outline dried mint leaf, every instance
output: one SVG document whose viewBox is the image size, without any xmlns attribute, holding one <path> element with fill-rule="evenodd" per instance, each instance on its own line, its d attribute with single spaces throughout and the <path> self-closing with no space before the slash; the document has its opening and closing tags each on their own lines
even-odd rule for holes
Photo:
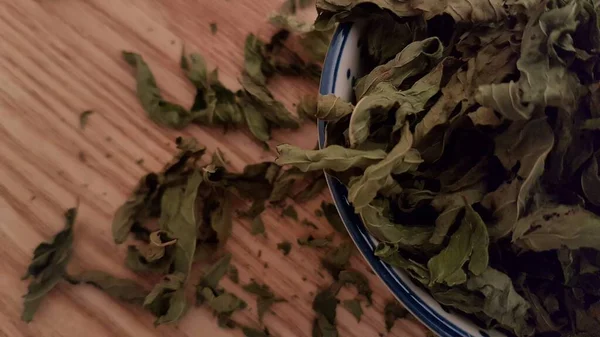
<svg viewBox="0 0 600 337">
<path fill-rule="evenodd" d="M 196 298 L 198 303 L 200 304 L 204 302 L 205 298 L 202 296 L 204 288 L 208 288 L 212 290 L 212 291 L 216 291 L 220 281 L 223 277 L 230 269 L 230 264 L 232 256 L 230 253 L 227 253 L 208 268 L 204 273 L 197 286 Z"/>
<path fill-rule="evenodd" d="M 188 305 L 185 294 L 184 284 L 187 276 L 181 272 L 176 273 L 165 275 L 161 281 L 157 283 L 144 300 L 143 306 L 151 312 L 157 317 L 154 324 L 157 325 L 175 322 L 181 319 L 188 309 Z"/>
<path fill-rule="evenodd" d="M 69 276 L 69 281 L 72 283 L 81 284 L 89 284 L 105 292 L 112 297 L 128 302 L 138 304 L 142 304 L 149 292 L 136 282 L 129 279 L 119 278 L 102 271 L 85 271 L 80 274 Z"/>
<path fill-rule="evenodd" d="M 305 172 L 309 171 L 326 169 L 336 171 L 345 171 L 353 167 L 360 168 L 365 168 L 385 158 L 387 154 L 383 151 L 374 150 L 368 151 L 349 149 L 339 146 L 333 145 L 321 150 L 303 150 L 294 146 L 284 144 L 277 147 L 279 155 L 276 161 L 277 165 L 292 165 Z"/>
<path fill-rule="evenodd" d="M 522 297 L 517 293 L 510 279 L 507 275 L 489 267 L 481 275 L 470 278 L 466 284 L 468 289 L 472 291 L 477 291 L 484 295 L 484 313 L 490 317 L 497 320 L 502 326 L 515 332 L 519 336 L 527 336 L 532 334 L 534 328 L 528 323 L 530 304 Z"/>
<path fill-rule="evenodd" d="M 541 251 L 566 247 L 570 249 L 589 248 L 600 249 L 600 245 L 598 240 L 600 233 L 598 230 L 600 222 L 600 217 L 594 213 L 586 210 L 578 206 L 573 206 L 549 204 L 541 207 L 529 215 L 522 218 L 516 223 L 512 238 L 516 245 L 525 249 L 537 251 Z"/>
<path fill-rule="evenodd" d="M 66 267 L 71 257 L 73 240 L 73 228 L 77 214 L 77 208 L 70 208 L 65 213 L 65 228 L 57 233 L 50 242 L 44 242 L 38 245 L 34 250 L 32 260 L 25 274 L 22 279 L 27 279 L 32 278 L 28 286 L 27 292 L 23 298 L 24 305 L 21 319 L 26 322 L 31 322 L 43 299 L 66 275 Z"/>
<path fill-rule="evenodd" d="M 123 51 L 122 55 L 125 61 L 133 68 L 135 72 L 137 97 L 151 120 L 158 124 L 178 129 L 185 127 L 193 120 L 193 116 L 190 111 L 179 105 L 164 100 L 156 83 L 156 81 L 148 65 L 139 54 Z"/>
</svg>

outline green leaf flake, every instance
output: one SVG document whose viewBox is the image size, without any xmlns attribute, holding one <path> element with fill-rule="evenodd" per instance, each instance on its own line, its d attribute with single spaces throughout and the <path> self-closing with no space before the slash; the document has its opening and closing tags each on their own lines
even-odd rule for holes
<svg viewBox="0 0 600 337">
<path fill-rule="evenodd" d="M 299 245 L 320 248 L 329 246 L 331 243 L 331 238 L 316 238 L 311 235 L 310 235 L 305 238 L 300 238 L 296 240 Z"/>
<path fill-rule="evenodd" d="M 242 333 L 243 331 L 245 337 L 267 337 L 271 336 L 268 329 L 260 330 L 252 328 L 246 327 L 242 327 Z"/>
<path fill-rule="evenodd" d="M 322 266 L 331 274 L 334 279 L 339 280 L 341 272 L 348 268 L 350 258 L 352 255 L 354 248 L 350 242 L 343 242 L 337 247 L 328 251 L 326 255 L 321 260 Z M 367 298 L 370 298 L 368 287 L 368 282 L 365 280 L 357 280 L 361 277 L 352 273 L 350 274 L 346 274 L 346 282 L 356 284 Z M 356 283 L 354 281 L 359 281 L 360 285 Z"/>
<path fill-rule="evenodd" d="M 356 318 L 357 322 L 360 322 L 361 317 L 363 313 L 361 305 L 359 300 L 353 299 L 349 299 L 351 300 L 345 300 L 342 302 L 342 306 Z"/>
<path fill-rule="evenodd" d="M 292 205 L 288 205 L 282 212 L 282 216 L 284 216 L 292 219 L 298 221 L 298 214 L 296 210 Z"/>
<path fill-rule="evenodd" d="M 406 318 L 409 312 L 394 299 L 386 302 L 384 309 L 384 314 L 386 330 L 389 332 L 394 325 L 396 320 Z"/>
<path fill-rule="evenodd" d="M 318 315 L 322 315 L 331 325 L 335 325 L 336 315 L 336 309 L 338 304 L 338 300 L 336 299 L 337 291 L 334 286 L 333 286 L 323 289 L 316 294 L 312 304 L 312 308 Z"/>
<path fill-rule="evenodd" d="M 329 223 L 337 232 L 342 234 L 347 235 L 346 227 L 344 225 L 335 205 L 334 204 L 323 201 L 320 206 L 322 206 L 320 210 L 325 217 Z"/>
<path fill-rule="evenodd" d="M 265 227 L 264 223 L 261 218 L 259 214 L 252 220 L 251 225 L 251 231 L 250 231 L 252 235 L 260 235 L 260 234 L 264 235 L 265 233 Z"/>
<path fill-rule="evenodd" d="M 243 286 L 243 289 L 248 292 L 257 296 L 257 309 L 259 321 L 262 322 L 265 313 L 269 312 L 272 305 L 281 302 L 285 302 L 285 300 L 276 296 L 267 285 L 259 284 L 253 280 L 248 284 Z"/>
<path fill-rule="evenodd" d="M 229 279 L 233 282 L 237 284 L 239 283 L 239 274 L 238 270 L 234 265 L 230 265 L 227 272 Z"/>
<path fill-rule="evenodd" d="M 292 246 L 290 242 L 288 241 L 284 241 L 277 244 L 277 249 L 281 250 L 284 255 L 287 256 L 290 252 L 292 248 Z"/>
<path fill-rule="evenodd" d="M 360 272 L 356 270 L 344 270 L 339 273 L 338 277 L 338 281 L 342 284 L 351 284 L 355 285 L 357 289 L 359 294 L 365 296 L 365 297 L 370 305 L 372 302 L 372 294 L 373 292 L 365 275 Z"/>
<path fill-rule="evenodd" d="M 87 111 L 83 111 L 79 116 L 80 129 L 84 129 L 88 122 L 89 117 L 95 112 L 92 110 L 85 110 Z"/>
</svg>

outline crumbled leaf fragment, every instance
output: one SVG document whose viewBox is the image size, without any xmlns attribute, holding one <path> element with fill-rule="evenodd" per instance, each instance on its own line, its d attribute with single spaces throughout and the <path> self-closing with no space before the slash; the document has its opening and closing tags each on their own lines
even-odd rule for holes
<svg viewBox="0 0 600 337">
<path fill-rule="evenodd" d="M 298 214 L 296 210 L 293 206 L 294 205 L 289 205 L 282 211 L 282 215 L 290 218 L 297 221 L 298 219 Z"/>
<path fill-rule="evenodd" d="M 277 244 L 277 249 L 281 250 L 284 255 L 287 256 L 290 252 L 292 248 L 292 246 L 290 242 L 288 241 L 284 241 Z"/>
<path fill-rule="evenodd" d="M 384 311 L 385 325 L 388 332 L 391 330 L 394 325 L 396 320 L 405 318 L 409 314 L 407 310 L 402 306 L 394 299 L 386 302 L 384 307 Z"/>
<path fill-rule="evenodd" d="M 89 117 L 95 112 L 92 110 L 86 110 L 81 113 L 79 117 L 79 121 L 80 129 L 84 129 L 86 127 Z"/>
<path fill-rule="evenodd" d="M 347 310 L 356 318 L 357 322 L 360 322 L 361 317 L 363 313 L 361 305 L 359 300 L 355 299 L 351 299 L 349 300 L 344 300 L 342 303 L 343 307 Z"/>
<path fill-rule="evenodd" d="M 259 214 L 252 220 L 251 225 L 251 234 L 254 235 L 265 234 L 265 227 L 264 223 L 261 218 Z"/>
</svg>

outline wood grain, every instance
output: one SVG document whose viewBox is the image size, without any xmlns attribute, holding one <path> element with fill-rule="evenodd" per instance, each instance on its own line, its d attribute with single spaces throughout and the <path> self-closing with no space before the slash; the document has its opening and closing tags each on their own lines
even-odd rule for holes
<svg viewBox="0 0 600 337">
<path fill-rule="evenodd" d="M 140 52 L 152 68 L 166 98 L 189 105 L 194 91 L 178 70 L 178 59 L 184 42 L 187 50 L 203 53 L 211 67 L 218 67 L 224 84 L 233 88 L 239 87 L 237 79 L 243 60 L 242 48 L 246 34 L 251 31 L 266 37 L 271 31 L 265 16 L 282 5 L 280 0 L 0 0 L 0 254 L 0 336 L 18 337 L 23 336 L 240 336 L 239 331 L 221 330 L 209 311 L 196 307 L 176 326 L 153 327 L 151 315 L 136 307 L 119 303 L 91 287 L 60 285 L 43 303 L 33 322 L 28 325 L 20 321 L 21 296 L 26 290 L 26 283 L 20 280 L 34 247 L 63 227 L 62 212 L 80 200 L 80 214 L 76 227 L 75 257 L 70 269 L 100 269 L 147 283 L 123 267 L 125 247 L 113 245 L 110 233 L 111 216 L 144 173 L 161 168 L 174 152 L 172 140 L 182 134 L 195 137 L 210 149 L 220 148 L 237 171 L 246 164 L 273 158 L 273 153 L 264 151 L 243 131 L 224 132 L 218 129 L 193 126 L 181 132 L 160 128 L 147 119 L 136 99 L 132 72 L 119 56 L 122 49 Z M 309 233 L 309 229 L 270 211 L 264 217 L 269 239 L 251 236 L 248 222 L 236 221 L 232 237 L 226 248 L 233 253 L 242 284 L 254 278 L 271 286 L 275 293 L 286 298 L 289 302 L 276 305 L 274 312 L 265 316 L 265 323 L 276 336 L 309 336 L 313 313 L 310 305 L 316 290 L 332 281 L 319 272 L 319 251 L 295 246 L 286 258 L 276 248 L 276 244 L 284 240 L 295 242 L 296 238 Z M 382 312 L 383 301 L 392 297 L 357 254 L 352 260 L 353 266 L 368 274 L 374 293 L 374 304 L 367 309 L 360 324 L 344 309 L 338 311 L 340 336 L 367 337 L 385 334 Z M 316 92 L 316 85 L 299 80 L 277 79 L 272 87 L 277 97 L 290 107 L 304 94 Z M 275 132 L 273 143 L 288 142 L 311 148 L 316 140 L 314 125 L 307 125 L 298 132 Z M 300 216 L 318 224 L 316 235 L 326 235 L 332 231 L 324 220 L 313 215 L 321 199 L 296 206 Z M 250 309 L 240 313 L 238 319 L 249 323 L 257 321 L 253 298 L 242 292 L 240 286 L 224 279 L 223 286 L 250 303 Z M 389 336 L 422 336 L 422 328 L 412 322 L 399 322 Z M 79 113 L 90 108 L 94 111 L 85 130 L 79 128 Z M 354 296 L 353 290 L 344 289 L 341 298 Z M 217 22 L 219 32 L 211 34 L 209 25 Z M 196 273 L 205 266 L 194 266 Z"/>
</svg>

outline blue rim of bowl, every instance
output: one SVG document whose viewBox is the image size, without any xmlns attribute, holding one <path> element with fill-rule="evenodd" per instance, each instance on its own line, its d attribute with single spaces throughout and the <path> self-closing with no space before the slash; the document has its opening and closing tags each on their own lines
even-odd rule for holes
<svg viewBox="0 0 600 337">
<path fill-rule="evenodd" d="M 442 337 L 461 337 L 470 336 L 469 334 L 438 314 L 418 297 L 397 274 L 390 265 L 386 264 L 374 255 L 375 244 L 372 240 L 360 217 L 355 212 L 347 198 L 347 188 L 335 178 L 326 173 L 326 179 L 331 193 L 340 216 L 352 239 L 370 266 L 391 291 L 405 306 L 410 312 L 432 330 Z M 334 93 L 342 55 L 352 24 L 346 23 L 339 26 L 334 34 L 326 56 L 320 83 L 320 94 L 324 95 Z M 325 134 L 326 121 L 318 120 L 318 139 L 320 148 L 325 147 Z"/>
</svg>

